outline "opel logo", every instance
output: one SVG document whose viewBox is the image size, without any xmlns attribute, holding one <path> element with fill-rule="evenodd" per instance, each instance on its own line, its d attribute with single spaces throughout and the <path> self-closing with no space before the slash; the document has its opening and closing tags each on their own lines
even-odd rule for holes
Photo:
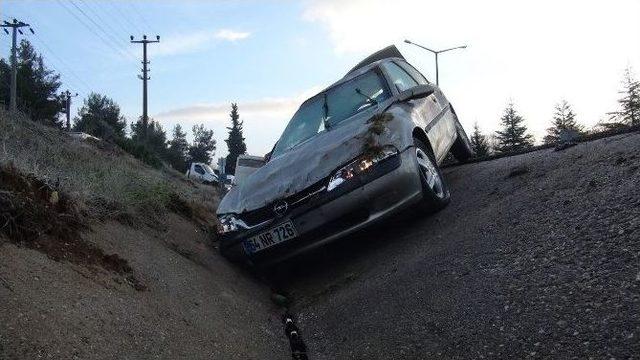
<svg viewBox="0 0 640 360">
<path fill-rule="evenodd" d="M 277 203 L 276 203 L 273 208 L 274 211 L 277 215 L 282 216 L 287 212 L 288 208 L 288 203 L 285 201 L 281 201 Z"/>
</svg>

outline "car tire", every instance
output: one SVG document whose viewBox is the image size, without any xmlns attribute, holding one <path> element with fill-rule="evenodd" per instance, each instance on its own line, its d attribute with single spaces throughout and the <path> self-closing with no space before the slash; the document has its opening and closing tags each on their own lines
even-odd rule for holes
<svg viewBox="0 0 640 360">
<path fill-rule="evenodd" d="M 414 138 L 415 152 L 415 159 L 422 186 L 423 199 L 421 204 L 424 209 L 431 212 L 437 211 L 445 207 L 450 201 L 450 191 L 438 166 L 432 151 L 428 146 L 418 139 Z"/>
<path fill-rule="evenodd" d="M 464 129 L 456 118 L 456 127 L 457 137 L 452 147 L 451 148 L 451 152 L 457 161 L 464 162 L 472 158 L 475 154 L 473 150 L 470 142 Z"/>
</svg>

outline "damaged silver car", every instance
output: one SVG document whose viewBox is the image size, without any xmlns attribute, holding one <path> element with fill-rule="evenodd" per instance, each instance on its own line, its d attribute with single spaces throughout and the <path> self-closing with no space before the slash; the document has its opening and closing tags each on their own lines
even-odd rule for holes
<svg viewBox="0 0 640 360">
<path fill-rule="evenodd" d="M 450 199 L 450 193 L 438 167 L 450 151 L 459 160 L 464 161 L 473 155 L 469 141 L 451 105 L 438 87 L 428 82 L 425 77 L 407 62 L 395 47 L 391 46 L 368 57 L 337 82 L 304 102 L 287 125 L 265 165 L 253 173 L 241 184 L 235 187 L 222 199 L 217 212 L 219 221 L 220 249 L 223 255 L 232 260 L 252 264 L 271 264 L 337 239 L 383 219 L 403 209 L 414 206 L 419 211 L 435 211 L 446 206 Z"/>
</svg>

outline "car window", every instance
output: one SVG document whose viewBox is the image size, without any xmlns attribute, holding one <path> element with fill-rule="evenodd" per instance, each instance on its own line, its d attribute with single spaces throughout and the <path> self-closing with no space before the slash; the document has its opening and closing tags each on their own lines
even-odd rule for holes
<svg viewBox="0 0 640 360">
<path fill-rule="evenodd" d="M 195 165 L 194 170 L 196 172 L 199 174 L 205 174 L 205 172 L 203 168 L 199 165 Z"/>
<path fill-rule="evenodd" d="M 387 72 L 392 82 L 399 92 L 407 90 L 418 85 L 418 84 L 406 71 L 401 68 L 396 64 L 392 62 L 386 62 L 381 65 L 383 66 Z"/>
<path fill-rule="evenodd" d="M 261 160 L 248 158 L 242 158 L 238 160 L 238 165 L 240 166 L 252 168 L 259 168 L 263 166 L 265 161 Z"/>
<path fill-rule="evenodd" d="M 403 69 L 415 80 L 420 84 L 423 85 L 429 84 L 429 83 L 423 75 L 416 69 L 411 65 L 409 63 L 402 61 L 398 61 L 397 64 Z"/>
<path fill-rule="evenodd" d="M 288 124 L 273 151 L 273 155 L 276 156 L 314 136 L 325 129 L 325 123 L 331 127 L 340 123 L 359 112 L 369 108 L 389 98 L 390 94 L 383 79 L 377 70 L 373 69 L 345 82 L 339 84 L 323 92 L 304 102 Z"/>
</svg>

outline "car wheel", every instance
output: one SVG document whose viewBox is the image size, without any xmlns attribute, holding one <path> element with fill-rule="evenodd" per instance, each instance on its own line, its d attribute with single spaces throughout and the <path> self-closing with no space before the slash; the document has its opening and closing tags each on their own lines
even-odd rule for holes
<svg viewBox="0 0 640 360">
<path fill-rule="evenodd" d="M 423 197 L 422 203 L 425 208 L 430 211 L 436 211 L 445 207 L 450 202 L 450 193 L 448 187 L 436 162 L 432 151 L 420 140 L 414 138 L 415 150 L 415 157 L 419 174 L 421 180 Z"/>
<path fill-rule="evenodd" d="M 451 152 L 457 161 L 461 162 L 465 162 L 475 155 L 470 142 L 463 127 L 461 125 L 457 119 L 456 124 L 457 136 L 456 140 L 451 149 Z"/>
</svg>

